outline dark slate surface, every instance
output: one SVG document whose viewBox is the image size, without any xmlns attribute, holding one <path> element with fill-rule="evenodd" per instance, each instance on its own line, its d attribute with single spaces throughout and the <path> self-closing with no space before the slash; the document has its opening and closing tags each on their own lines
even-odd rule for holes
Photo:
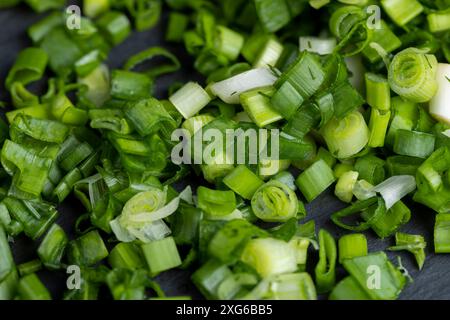
<svg viewBox="0 0 450 320">
<path fill-rule="evenodd" d="M 423 270 L 419 273 L 412 255 L 405 252 L 394 254 L 387 252 L 394 262 L 397 254 L 401 256 L 404 264 L 414 279 L 413 283 L 407 286 L 401 295 L 401 299 L 450 299 L 450 255 L 433 255 L 433 239 L 434 213 L 424 207 L 410 204 L 412 211 L 412 218 L 409 224 L 403 227 L 400 231 L 418 234 L 423 234 L 428 241 L 427 258 Z M 8 96 L 3 86 L 4 80 L 19 51 L 31 44 L 27 37 L 26 28 L 41 17 L 24 6 L 18 8 L 0 11 L 0 101 L 8 101 Z M 195 73 L 191 68 L 192 61 L 181 47 L 164 44 L 164 31 L 165 20 L 164 18 L 159 27 L 142 33 L 135 33 L 121 45 L 112 50 L 108 64 L 114 68 L 120 67 L 130 55 L 151 46 L 162 45 L 170 49 L 181 58 L 186 68 L 175 75 L 162 77 L 157 84 L 157 93 L 163 94 L 171 83 L 176 80 L 185 81 L 192 78 Z M 307 206 L 309 219 L 314 219 L 319 227 L 324 227 L 331 231 L 336 236 L 342 236 L 346 232 L 337 228 L 329 221 L 330 214 L 344 206 L 332 196 L 331 190 Z M 190 283 L 188 271 L 174 270 L 161 275 L 157 279 L 168 295 L 191 295 L 195 297 L 200 297 L 194 286 Z M 60 208 L 60 217 L 58 222 L 69 234 L 73 235 L 73 225 L 75 220 L 79 215 L 84 213 L 84 209 L 76 199 L 69 198 Z M 55 298 L 60 298 L 65 287 L 65 272 L 51 272 L 43 271 L 38 274 L 51 291 Z M 36 244 L 23 237 L 19 237 L 13 245 L 16 263 L 22 263 L 35 258 Z M 369 240 L 369 251 L 383 250 L 394 243 L 392 238 L 380 240 L 371 232 L 365 232 Z M 316 254 L 312 251 L 311 255 L 315 258 Z"/>
</svg>

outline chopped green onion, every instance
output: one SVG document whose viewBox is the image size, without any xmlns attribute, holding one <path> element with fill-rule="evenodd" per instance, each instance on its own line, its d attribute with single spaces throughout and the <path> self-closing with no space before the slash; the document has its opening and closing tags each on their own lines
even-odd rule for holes
<svg viewBox="0 0 450 320">
<path fill-rule="evenodd" d="M 435 142 L 435 138 L 433 135 L 421 132 L 415 131 L 410 131 L 401 129 L 396 131 L 396 134 L 394 146 L 394 152 L 400 155 L 415 157 L 420 158 L 427 158 L 434 150 Z"/>
<path fill-rule="evenodd" d="M 150 97 L 152 92 L 153 86 L 153 82 L 150 78 L 145 75 L 128 71 L 116 70 L 112 72 L 111 79 L 111 89 L 110 93 L 113 98 L 125 100 L 137 100 Z"/>
<path fill-rule="evenodd" d="M 193 82 L 189 82 L 174 94 L 170 96 L 169 100 L 175 107 L 178 111 L 185 119 L 189 119 L 195 115 L 207 105 L 211 100 L 211 98 L 207 92 L 198 84 Z"/>
<path fill-rule="evenodd" d="M 58 9 L 62 8 L 65 4 L 65 0 L 25 0 L 26 3 L 35 11 L 39 13 L 47 11 L 53 9 Z"/>
<path fill-rule="evenodd" d="M 424 9 L 420 2 L 416 0 L 382 0 L 381 4 L 386 12 L 393 21 L 397 24 L 401 26 L 405 25 L 417 16 L 422 13 Z"/>
<path fill-rule="evenodd" d="M 450 214 L 445 214 L 441 213 L 441 214 L 436 215 L 436 220 L 434 230 L 434 241 L 435 253 L 450 253 Z"/>
<path fill-rule="evenodd" d="M 355 257 L 364 256 L 368 254 L 367 244 L 367 240 L 364 234 L 360 234 L 351 234 L 340 237 L 338 242 L 339 252 L 339 262 L 342 264 L 345 259 L 351 259 Z"/>
<path fill-rule="evenodd" d="M 335 178 L 338 179 L 345 173 L 353 170 L 353 165 L 348 163 L 339 163 L 334 166 L 333 170 Z"/>
<path fill-rule="evenodd" d="M 300 43 L 300 51 L 307 51 L 320 54 L 320 55 L 324 55 L 331 54 L 336 46 L 336 39 L 334 38 L 329 38 L 305 37 L 300 37 L 299 41 Z"/>
<path fill-rule="evenodd" d="M 273 32 L 277 31 L 283 27 L 291 21 L 291 17 L 288 5 L 285 0 L 253 0 L 256 10 L 257 15 L 265 31 L 269 32 Z"/>
<path fill-rule="evenodd" d="M 383 110 L 389 110 L 391 101 L 390 92 L 390 88 L 387 79 L 382 76 L 376 74 L 370 73 L 366 73 L 365 78 L 367 97 L 367 103 L 373 108 Z"/>
<path fill-rule="evenodd" d="M 260 178 L 244 165 L 239 165 L 223 179 L 224 184 L 241 196 L 245 199 L 252 199 L 254 194 L 264 183 Z"/>
<path fill-rule="evenodd" d="M 237 59 L 244 44 L 244 37 L 240 34 L 224 26 L 216 26 L 216 34 L 217 32 L 215 43 L 215 48 L 219 53 L 223 55 L 231 61 L 233 61 Z"/>
<path fill-rule="evenodd" d="M 97 24 L 99 28 L 104 34 L 107 40 L 113 45 L 117 45 L 123 42 L 129 35 L 131 31 L 131 26 L 130 22 L 128 18 L 125 14 L 119 12 L 113 11 L 109 11 L 104 14 L 97 20 Z"/>
<path fill-rule="evenodd" d="M 66 247 L 68 243 L 68 239 L 63 229 L 59 225 L 55 224 L 49 229 L 47 234 L 40 245 L 37 252 L 41 260 L 46 267 L 53 268 L 58 268 L 60 264 Z"/>
<path fill-rule="evenodd" d="M 169 51 L 161 47 L 152 47 L 142 51 L 130 57 L 124 65 L 124 69 L 130 71 L 136 68 L 138 65 L 143 63 L 156 57 L 163 57 L 168 59 L 169 63 L 158 63 L 158 65 L 151 68 L 147 71 L 143 72 L 147 75 L 152 78 L 168 73 L 176 71 L 181 67 L 180 63 L 176 56 Z"/>
<path fill-rule="evenodd" d="M 208 245 L 208 252 L 210 256 L 214 257 L 222 262 L 227 263 L 234 262 L 239 259 L 244 245 L 252 238 L 259 236 L 266 237 L 266 232 L 253 225 L 248 221 L 241 219 L 236 219 L 228 222 L 213 236 Z"/>
<path fill-rule="evenodd" d="M 409 48 L 402 51 L 395 56 L 389 68 L 388 76 L 391 89 L 399 95 L 413 102 L 427 102 L 436 94 L 438 86 L 436 79 L 436 75 L 438 62 L 435 56 L 431 54 L 427 54 L 420 50 L 415 48 Z"/>
<path fill-rule="evenodd" d="M 353 171 L 350 171 L 343 173 L 340 178 L 339 178 L 335 188 L 335 194 L 341 201 L 349 203 L 352 201 L 353 195 L 353 191 L 355 184 L 357 181 L 359 174 L 358 172 Z"/>
<path fill-rule="evenodd" d="M 411 215 L 411 211 L 402 201 L 398 201 L 394 206 L 387 211 L 384 202 L 376 207 L 374 206 L 368 209 L 361 214 L 366 221 L 370 221 L 370 226 L 380 238 L 384 238 L 388 237 L 392 235 L 403 225 L 409 222 Z"/>
<path fill-rule="evenodd" d="M 69 262 L 82 266 L 89 266 L 94 264 L 102 260 L 108 256 L 108 251 L 98 231 L 91 231 L 76 239 L 71 241 L 68 246 L 68 256 Z"/>
<path fill-rule="evenodd" d="M 437 73 L 436 78 L 438 87 L 437 92 L 430 102 L 429 113 L 438 120 L 446 123 L 450 125 L 450 113 L 447 102 L 450 98 L 450 90 L 448 89 L 450 74 L 450 64 L 446 64 L 440 63 L 437 67 Z"/>
<path fill-rule="evenodd" d="M 159 273 L 170 269 L 175 268 L 181 265 L 181 261 L 174 239 L 171 237 L 170 237 L 157 241 L 153 241 L 142 245 L 142 249 L 143 253 L 148 265 L 150 273 L 153 275 L 155 275 Z"/>
<path fill-rule="evenodd" d="M 325 73 L 316 56 L 304 50 L 296 61 L 292 63 L 288 70 L 284 72 L 274 85 L 277 91 L 273 96 L 271 101 L 274 108 L 276 110 L 286 118 L 290 118 L 306 99 L 310 98 L 321 86 L 325 79 Z"/>
<path fill-rule="evenodd" d="M 392 300 L 397 298 L 406 283 L 406 278 L 388 259 L 384 252 L 379 252 L 344 260 L 343 264 L 345 268 L 356 281 L 359 285 L 371 299 L 380 300 Z"/>
<path fill-rule="evenodd" d="M 110 0 L 83 0 L 83 11 L 86 16 L 90 18 L 94 18 L 105 12 L 107 12 L 110 8 Z"/>
<path fill-rule="evenodd" d="M 373 190 L 374 186 L 370 183 L 365 180 L 360 180 L 355 183 L 353 190 L 353 193 L 356 198 L 361 201 L 366 200 L 372 198 L 376 196 L 376 194 Z"/>
<path fill-rule="evenodd" d="M 387 134 L 386 141 L 387 144 L 393 147 L 395 140 L 397 130 L 401 129 L 408 130 L 413 130 L 418 118 L 418 109 L 416 104 L 400 97 L 394 97 L 391 101 L 391 105 L 393 111 L 391 123 Z"/>
<path fill-rule="evenodd" d="M 255 191 L 251 201 L 253 211 L 255 215 L 263 221 L 280 222 L 286 221 L 296 216 L 298 211 L 298 200 L 295 192 L 286 185 L 281 182 L 275 180 L 271 180 Z"/>
<path fill-rule="evenodd" d="M 26 85 L 32 82 L 40 79 L 43 75 L 45 71 L 48 61 L 48 57 L 47 53 L 43 50 L 39 48 L 28 48 L 19 53 L 15 63 L 11 69 L 6 79 L 5 86 L 10 90 L 14 82 L 18 82 L 24 85 Z"/>
<path fill-rule="evenodd" d="M 373 155 L 367 155 L 362 157 L 358 158 L 355 164 L 355 171 L 359 172 L 359 177 L 374 185 L 381 183 L 385 178 L 385 168 L 384 170 L 385 161 Z"/>
<path fill-rule="evenodd" d="M 167 26 L 166 36 L 166 40 L 170 42 L 181 42 L 183 39 L 184 34 L 189 22 L 189 20 L 188 16 L 178 12 L 171 12 L 169 16 L 168 27 Z"/>
<path fill-rule="evenodd" d="M 301 174 L 300 174 L 296 180 L 296 184 L 309 203 L 316 198 L 324 191 L 333 183 L 335 182 L 335 178 L 331 169 L 323 160 L 319 160 L 312 165 Z"/>
<path fill-rule="evenodd" d="M 375 48 L 380 47 L 387 55 L 402 46 L 402 42 L 395 34 L 384 20 L 379 20 L 380 28 L 374 28 L 372 34 L 371 45 L 364 48 L 362 52 L 364 56 L 368 58 L 371 63 L 376 62 L 382 58 L 384 58 L 380 54 Z"/>
<path fill-rule="evenodd" d="M 2 226 L 1 224 L 0 227 L 0 279 L 0 283 L 4 281 L 5 279 L 15 268 L 14 262 L 12 254 L 5 231 Z"/>
<path fill-rule="evenodd" d="M 320 293 L 325 293 L 331 291 L 335 283 L 336 273 L 335 267 L 336 267 L 337 254 L 337 250 L 335 241 L 331 234 L 322 228 L 319 232 L 319 260 L 316 266 L 315 271 L 317 290 Z"/>
<path fill-rule="evenodd" d="M 391 111 L 383 111 L 372 107 L 370 120 L 369 124 L 370 136 L 368 146 L 372 148 L 383 147 L 385 143 L 385 140 L 388 129 L 389 124 L 391 117 Z"/>
<path fill-rule="evenodd" d="M 283 52 L 284 47 L 279 41 L 271 37 L 267 39 L 265 44 L 260 51 L 259 56 L 258 54 L 253 64 L 254 68 L 265 67 L 275 67 L 281 56 Z"/>
<path fill-rule="evenodd" d="M 369 140 L 369 129 L 361 113 L 357 111 L 351 113 L 341 120 L 334 118 L 329 121 L 322 129 L 322 133 L 330 152 L 338 158 L 343 159 L 351 157 L 361 151 L 367 144 Z"/>
<path fill-rule="evenodd" d="M 43 284 L 36 274 L 33 273 L 25 276 L 19 280 L 17 292 L 21 299 L 26 300 L 51 300 L 51 296 L 47 289 Z"/>
<path fill-rule="evenodd" d="M 271 238 L 260 238 L 250 240 L 245 247 L 241 255 L 241 260 L 245 263 L 252 267 L 264 278 L 275 275 L 287 273 L 296 271 L 297 269 L 296 255 L 294 249 L 286 242 Z"/>
<path fill-rule="evenodd" d="M 332 291 L 329 296 L 329 300 L 371 300 L 370 296 L 364 291 L 355 279 L 351 276 L 348 276 L 342 280 L 336 285 Z"/>
<path fill-rule="evenodd" d="M 423 159 L 404 156 L 392 156 L 387 158 L 386 165 L 388 176 L 408 175 L 415 176 L 418 169 L 423 162 Z"/>
<path fill-rule="evenodd" d="M 373 191 L 380 193 L 384 200 L 386 205 L 386 208 L 389 209 L 396 203 L 402 199 L 403 197 L 412 192 L 416 189 L 416 181 L 414 176 L 409 176 L 406 175 L 402 176 L 394 176 L 389 178 L 375 187 Z"/>
<path fill-rule="evenodd" d="M 213 190 L 202 186 L 197 189 L 197 195 L 198 207 L 204 211 L 208 216 L 215 217 L 222 217 L 227 215 L 233 212 L 236 207 L 236 199 L 235 195 L 233 191 L 227 191 Z"/>
<path fill-rule="evenodd" d="M 425 252 L 426 243 L 424 237 L 420 235 L 414 235 L 397 232 L 395 236 L 396 245 L 388 248 L 388 250 L 395 251 L 406 250 L 414 254 L 416 261 L 418 265 L 419 269 L 422 269 L 426 257 Z"/>
<path fill-rule="evenodd" d="M 270 102 L 270 98 L 275 91 L 272 87 L 267 87 L 265 88 L 260 88 L 245 92 L 240 95 L 240 100 L 243 107 L 246 112 L 251 119 L 260 127 L 264 127 L 277 121 L 282 120 L 282 116 L 277 112 L 273 108 Z"/>
<path fill-rule="evenodd" d="M 427 19 L 429 28 L 431 32 L 440 32 L 445 31 L 450 29 L 450 11 L 448 10 L 444 11 L 434 12 L 427 15 Z"/>
<path fill-rule="evenodd" d="M 170 132 L 176 128 L 176 123 L 158 99 L 151 98 L 132 103 L 130 103 L 125 111 L 125 115 L 129 121 L 140 135 L 144 137 L 157 132 L 161 130 Z"/>
<path fill-rule="evenodd" d="M 211 91 L 216 95 L 222 100 L 227 103 L 232 104 L 239 104 L 240 95 L 244 92 L 254 89 L 273 85 L 276 80 L 276 78 L 271 71 L 265 68 L 257 68 L 242 73 L 225 80 L 216 83 L 211 86 Z"/>
<path fill-rule="evenodd" d="M 40 260 L 39 259 L 35 259 L 25 263 L 23 263 L 17 266 L 17 270 L 18 270 L 20 276 L 23 277 L 30 274 L 35 273 L 41 270 L 42 268 L 42 264 Z"/>
</svg>

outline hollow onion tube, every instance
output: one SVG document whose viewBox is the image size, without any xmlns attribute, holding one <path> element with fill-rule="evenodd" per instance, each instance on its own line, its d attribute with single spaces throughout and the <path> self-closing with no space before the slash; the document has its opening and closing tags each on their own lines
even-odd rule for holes
<svg viewBox="0 0 450 320">
<path fill-rule="evenodd" d="M 5 84 L 8 89 L 11 89 L 11 87 L 14 82 L 18 82 L 24 85 L 26 85 L 32 82 L 40 79 L 43 75 L 45 71 L 48 61 L 48 57 L 47 53 L 43 50 L 39 48 L 27 48 L 21 52 L 18 56 L 16 61 L 14 65 L 7 76 Z"/>
<path fill-rule="evenodd" d="M 450 70 L 450 64 L 446 64 L 440 63 L 437 67 L 437 72 L 436 76 L 437 82 L 438 87 L 437 92 L 430 102 L 429 110 L 430 114 L 438 120 L 446 123 L 450 125 L 450 107 L 448 102 L 450 101 L 450 90 L 449 86 Z"/>
<path fill-rule="evenodd" d="M 267 67 L 269 66 L 274 67 L 277 63 L 283 53 L 284 47 L 277 39 L 271 37 L 267 39 L 265 45 L 261 49 L 254 62 L 254 67 L 258 68 L 259 67 Z"/>
<path fill-rule="evenodd" d="M 298 211 L 298 199 L 293 190 L 283 183 L 275 180 L 272 180 L 257 189 L 252 198 L 251 203 L 254 214 L 263 221 L 278 222 L 286 221 L 296 216 Z"/>
<path fill-rule="evenodd" d="M 241 261 L 252 267 L 264 278 L 274 275 L 287 273 L 296 271 L 297 269 L 296 254 L 294 249 L 286 242 L 271 238 L 261 238 L 250 240 L 245 247 L 241 255 Z"/>
<path fill-rule="evenodd" d="M 336 267 L 337 256 L 337 252 L 336 243 L 332 235 L 322 228 L 319 232 L 319 260 L 315 269 L 315 273 L 317 288 L 318 293 L 325 293 L 331 291 L 331 290 L 335 283 L 336 273 L 335 267 Z"/>
<path fill-rule="evenodd" d="M 391 89 L 399 95 L 413 102 L 421 103 L 429 101 L 436 93 L 438 86 L 436 79 L 436 75 L 438 62 L 435 56 L 431 54 L 427 54 L 420 50 L 415 48 L 408 48 L 396 54 L 389 67 L 388 76 L 389 82 Z"/>
<path fill-rule="evenodd" d="M 357 111 L 354 111 L 341 120 L 334 118 L 329 121 L 321 130 L 330 152 L 338 158 L 343 159 L 351 157 L 361 151 L 367 144 L 369 140 L 369 129 L 361 113 Z"/>
</svg>

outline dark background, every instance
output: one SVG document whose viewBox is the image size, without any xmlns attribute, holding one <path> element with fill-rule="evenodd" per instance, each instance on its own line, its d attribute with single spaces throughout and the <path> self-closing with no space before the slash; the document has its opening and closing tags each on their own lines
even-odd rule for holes
<svg viewBox="0 0 450 320">
<path fill-rule="evenodd" d="M 386 253 L 396 264 L 396 255 L 401 256 L 404 265 L 408 270 L 414 281 L 405 288 L 399 298 L 404 299 L 450 299 L 450 255 L 435 255 L 433 245 L 433 234 L 435 213 L 425 207 L 406 201 L 412 211 L 412 217 L 410 222 L 401 228 L 402 232 L 424 235 L 427 241 L 427 258 L 422 271 L 418 270 L 413 255 L 407 252 Z M 133 54 L 149 47 L 158 45 L 168 48 L 181 59 L 183 67 L 181 71 L 175 74 L 161 77 L 158 81 L 156 91 L 159 98 L 163 97 L 167 89 L 173 81 L 185 81 L 195 79 L 200 79 L 192 68 L 192 59 L 187 55 L 182 46 L 170 45 L 164 42 L 164 34 L 166 19 L 165 14 L 159 25 L 151 30 L 139 33 L 135 32 L 121 45 L 113 49 L 107 62 L 111 68 L 118 68 Z M 21 50 L 31 45 L 31 41 L 27 38 L 26 30 L 30 25 L 44 16 L 35 13 L 23 5 L 16 8 L 0 11 L 0 101 L 9 101 L 9 96 L 3 85 L 7 73 Z M 345 206 L 333 196 L 333 191 L 329 189 L 326 193 L 307 206 L 308 214 L 307 220 L 314 219 L 317 225 L 317 229 L 323 227 L 329 230 L 337 237 L 342 236 L 347 231 L 337 228 L 329 219 L 330 214 Z M 190 295 L 197 299 L 201 296 L 189 279 L 190 271 L 172 270 L 161 275 L 156 278 L 168 296 L 181 295 Z M 73 237 L 74 232 L 73 228 L 76 218 L 85 212 L 84 208 L 75 198 L 69 198 L 64 204 L 59 207 L 60 216 L 57 222 Z M 37 244 L 22 236 L 17 238 L 12 245 L 16 263 L 19 264 L 37 258 L 36 253 Z M 39 272 L 39 276 L 52 293 L 53 298 L 61 298 L 65 285 L 66 275 L 62 272 L 50 272 L 46 270 Z M 393 237 L 384 240 L 378 239 L 372 231 L 367 231 L 370 252 L 382 250 L 394 244 Z M 35 90 L 45 88 L 45 80 L 34 85 Z M 309 259 L 309 269 L 315 265 Z M 309 251 L 311 256 L 317 256 L 316 252 Z M 188 181 L 198 184 L 193 181 L 191 176 Z"/>
</svg>

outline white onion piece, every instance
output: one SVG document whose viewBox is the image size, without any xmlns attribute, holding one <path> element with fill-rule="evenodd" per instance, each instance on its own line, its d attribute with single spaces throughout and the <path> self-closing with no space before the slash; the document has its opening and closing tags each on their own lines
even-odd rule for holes
<svg viewBox="0 0 450 320">
<path fill-rule="evenodd" d="M 264 68 L 257 68 L 242 73 L 225 80 L 216 83 L 211 86 L 211 91 L 223 101 L 230 104 L 240 104 L 240 94 L 247 91 L 257 88 L 273 85 L 278 78 L 268 69 Z"/>
<path fill-rule="evenodd" d="M 431 99 L 430 104 L 430 114 L 438 120 L 450 124 L 450 64 L 439 63 L 437 69 L 437 75 L 438 89 L 436 95 Z"/>
<path fill-rule="evenodd" d="M 386 205 L 386 208 L 389 209 L 396 203 L 404 197 L 416 189 L 416 180 L 414 176 L 406 175 L 400 176 L 394 176 L 389 178 L 383 182 L 373 188 L 373 191 L 380 193 L 384 200 Z"/>
<path fill-rule="evenodd" d="M 321 55 L 331 54 L 336 46 L 337 43 L 335 38 L 329 38 L 307 37 L 299 37 L 299 43 L 300 51 L 307 51 L 317 53 Z"/>
</svg>

